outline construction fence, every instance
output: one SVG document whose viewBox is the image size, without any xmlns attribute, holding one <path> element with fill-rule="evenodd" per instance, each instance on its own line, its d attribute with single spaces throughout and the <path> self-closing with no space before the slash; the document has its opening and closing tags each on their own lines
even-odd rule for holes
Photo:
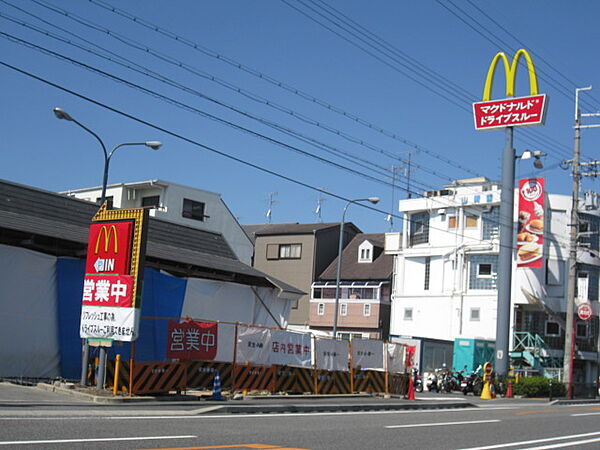
<svg viewBox="0 0 600 450">
<path fill-rule="evenodd" d="M 222 389 L 228 391 L 267 391 L 273 393 L 304 394 L 348 394 L 358 392 L 406 395 L 408 391 L 409 373 L 414 354 L 414 347 L 370 339 L 355 339 L 351 341 L 315 336 L 308 333 L 237 323 L 212 322 L 184 319 L 145 318 L 145 320 L 168 320 L 166 346 L 163 361 L 135 361 L 135 343 L 132 344 L 130 358 L 116 364 L 114 359 L 107 361 L 106 385 L 133 394 L 154 394 L 190 390 L 212 390 L 215 377 L 218 372 Z"/>
</svg>

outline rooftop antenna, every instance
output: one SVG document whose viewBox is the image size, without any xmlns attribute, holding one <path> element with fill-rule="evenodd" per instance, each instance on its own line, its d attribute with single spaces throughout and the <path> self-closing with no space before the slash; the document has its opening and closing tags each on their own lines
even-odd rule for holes
<svg viewBox="0 0 600 450">
<path fill-rule="evenodd" d="M 322 205 L 323 203 L 326 199 L 319 192 L 319 195 L 317 199 L 317 206 L 314 212 L 317 216 L 318 222 L 321 223 L 323 222 L 322 215 Z"/>
<path fill-rule="evenodd" d="M 277 195 L 277 192 L 273 192 L 269 193 L 268 205 L 268 209 L 265 215 L 267 218 L 269 224 L 272 223 L 272 207 L 276 202 L 277 201 L 272 198 Z"/>
</svg>

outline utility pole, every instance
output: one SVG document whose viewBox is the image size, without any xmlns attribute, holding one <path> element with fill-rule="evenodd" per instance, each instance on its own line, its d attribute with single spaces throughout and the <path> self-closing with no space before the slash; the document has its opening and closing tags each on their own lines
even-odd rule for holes
<svg viewBox="0 0 600 450">
<path fill-rule="evenodd" d="M 563 381 L 568 387 L 568 397 L 573 398 L 573 377 L 574 351 L 576 338 L 575 333 L 575 316 L 574 311 L 577 280 L 577 257 L 579 226 L 579 200 L 580 180 L 582 176 L 591 176 L 596 175 L 590 172 L 581 174 L 581 166 L 595 168 L 598 162 L 580 163 L 580 137 L 582 128 L 589 128 L 600 127 L 600 124 L 592 125 L 581 125 L 581 117 L 600 116 L 600 113 L 582 114 L 579 107 L 579 92 L 591 90 L 591 86 L 583 88 L 576 88 L 575 93 L 575 122 L 574 155 L 572 160 L 564 163 L 572 165 L 573 188 L 570 227 L 569 263 L 568 280 L 568 294 L 567 299 L 565 340 L 563 366 Z"/>
</svg>

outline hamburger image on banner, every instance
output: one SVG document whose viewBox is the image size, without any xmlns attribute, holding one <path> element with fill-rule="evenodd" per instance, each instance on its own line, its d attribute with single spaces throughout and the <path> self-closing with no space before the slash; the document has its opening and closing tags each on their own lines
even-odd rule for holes
<svg viewBox="0 0 600 450">
<path fill-rule="evenodd" d="M 544 209 L 544 178 L 532 178 L 519 180 L 519 196 L 518 219 L 517 242 L 517 267 L 541 268 L 543 264 Z"/>
</svg>

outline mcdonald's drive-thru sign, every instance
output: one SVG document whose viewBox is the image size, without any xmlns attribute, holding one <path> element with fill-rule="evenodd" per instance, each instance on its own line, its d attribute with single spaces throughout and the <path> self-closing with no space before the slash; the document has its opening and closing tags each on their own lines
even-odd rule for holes
<svg viewBox="0 0 600 450">
<path fill-rule="evenodd" d="M 86 266 L 82 298 L 82 310 L 80 326 L 80 337 L 106 341 L 134 341 L 138 335 L 141 304 L 141 288 L 145 250 L 146 228 L 148 212 L 142 208 L 125 210 L 108 210 L 105 203 L 92 220 L 89 233 Z"/>
<path fill-rule="evenodd" d="M 547 106 L 547 94 L 539 94 L 535 68 L 528 52 L 521 48 L 514 56 L 511 64 L 507 56 L 501 52 L 494 57 L 489 67 L 486 79 L 482 102 L 473 103 L 475 126 L 476 130 L 485 130 L 509 127 L 543 125 Z M 518 63 L 522 55 L 526 61 L 530 84 L 530 96 L 514 98 L 515 85 Z M 490 99 L 496 68 L 500 59 L 503 63 L 506 79 L 506 99 L 494 100 Z"/>
</svg>

